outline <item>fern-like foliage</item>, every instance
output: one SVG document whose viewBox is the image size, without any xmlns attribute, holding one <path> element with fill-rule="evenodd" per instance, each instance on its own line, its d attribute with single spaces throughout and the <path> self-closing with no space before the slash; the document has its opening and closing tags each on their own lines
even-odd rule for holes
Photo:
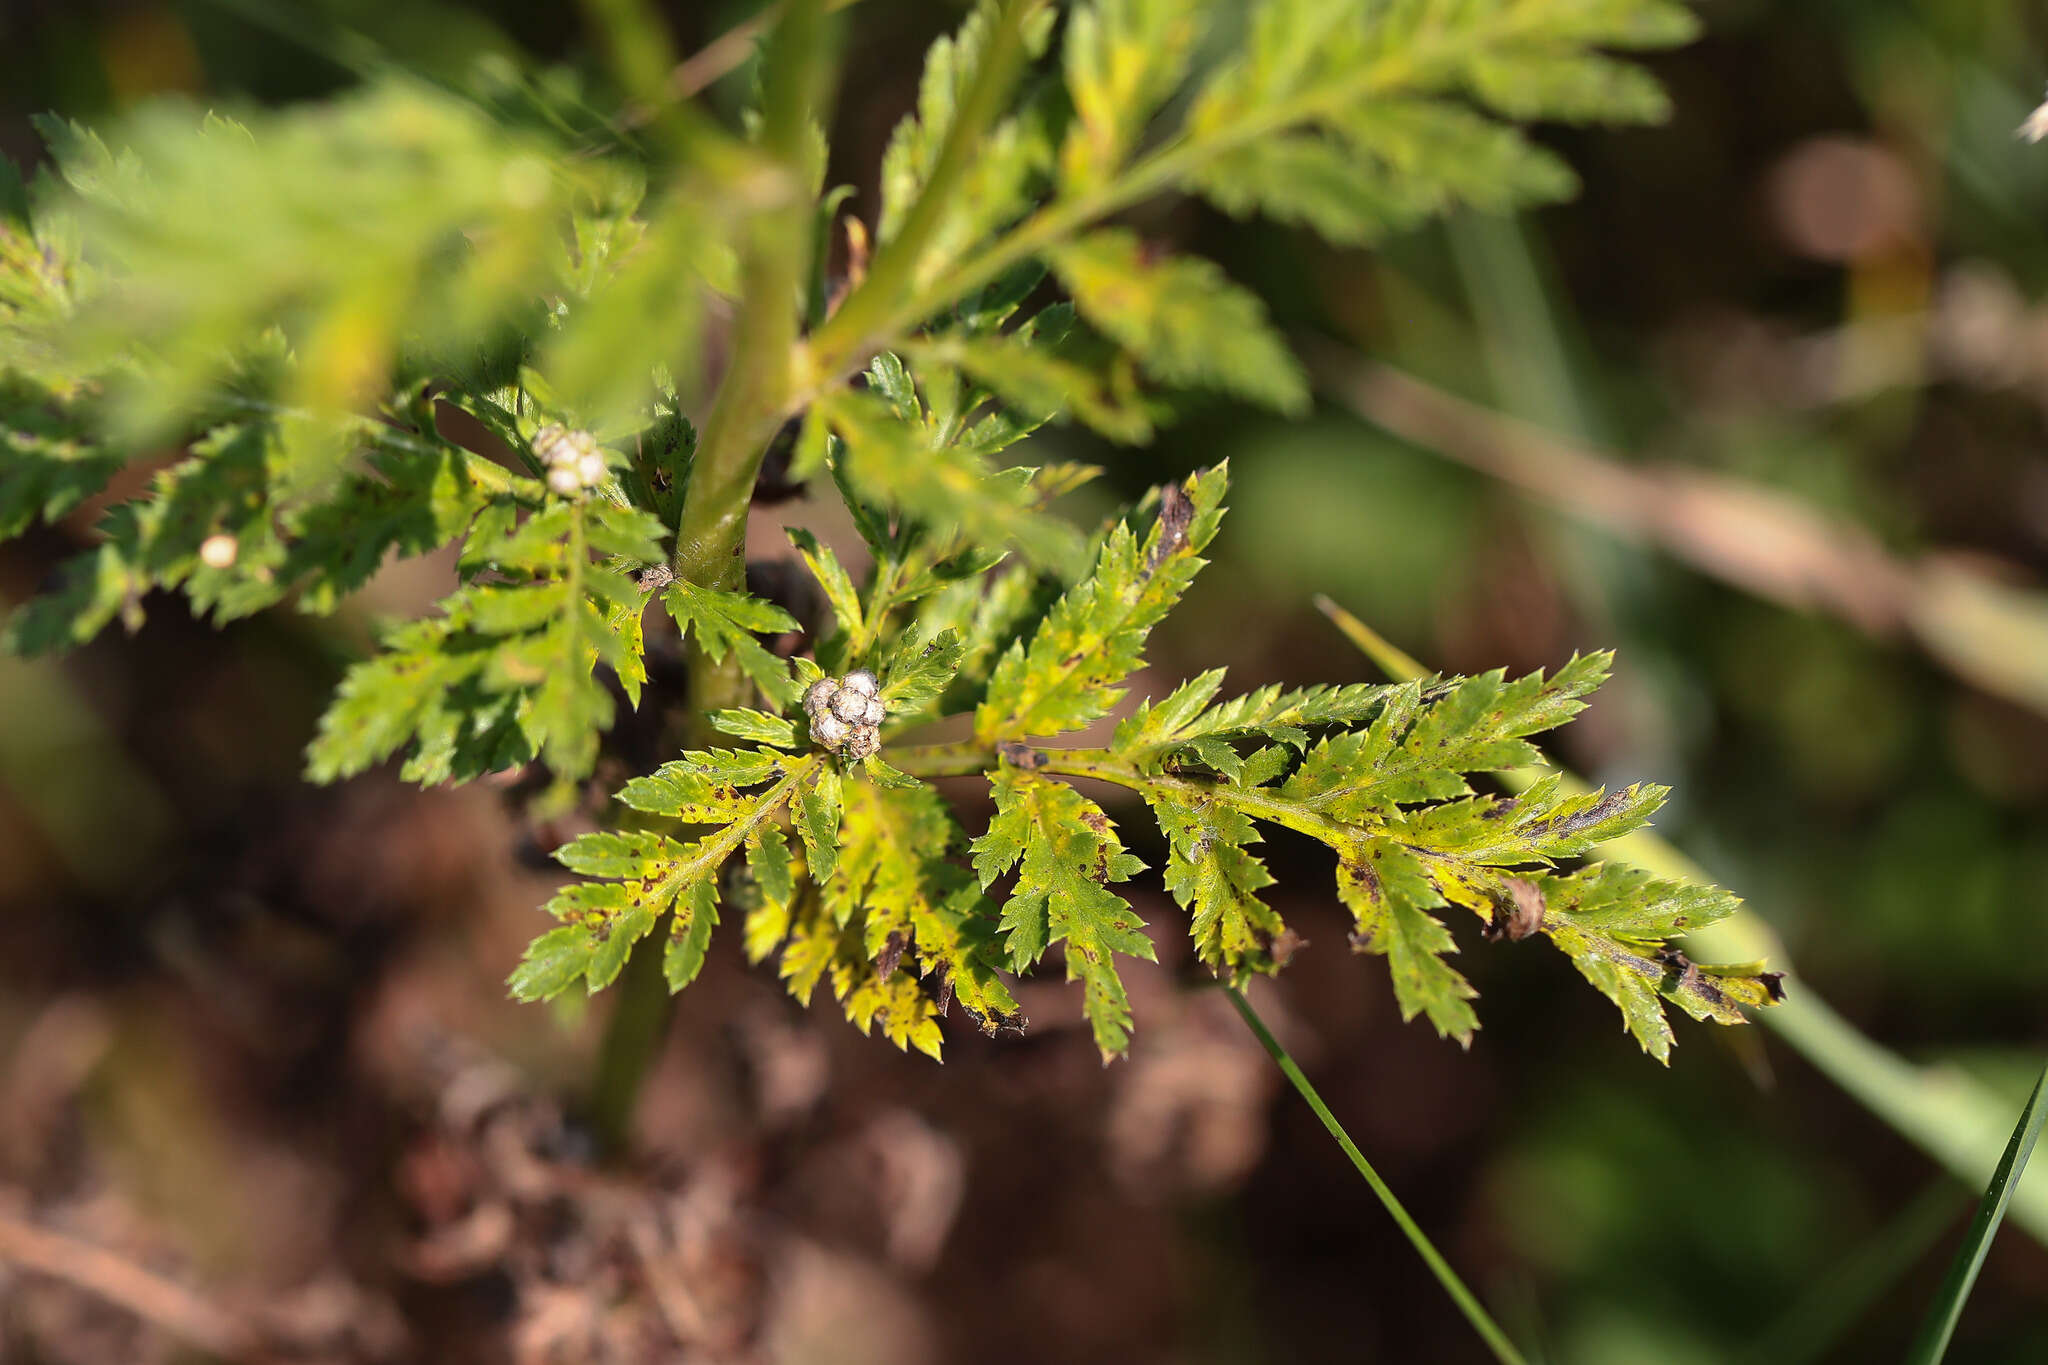
<svg viewBox="0 0 2048 1365">
<path fill-rule="evenodd" d="M 1570 718 L 1606 673 L 1606 656 L 1576 658 L 1551 675 L 1224 693 L 1220 671 L 1130 705 L 1148 634 L 1185 594 L 1223 514 L 1224 470 L 1173 483 L 1091 536 L 1052 510 L 1091 470 L 1017 463 L 1010 452 L 1048 422 L 1076 420 L 1120 442 L 1144 442 L 1194 388 L 1299 412 L 1309 390 L 1262 302 L 1215 266 L 1118 225 L 1125 209 L 1173 193 L 1364 245 L 1456 204 L 1502 211 L 1569 193 L 1571 172 L 1518 126 L 1531 119 L 1637 121 L 1664 113 L 1654 82 L 1607 52 L 1682 41 L 1693 21 L 1671 0 L 1268 0 L 1242 9 L 1183 0 L 1088 0 L 1058 22 L 1050 0 L 985 0 L 933 50 L 864 218 L 822 181 L 825 0 L 789 0 L 763 56 L 760 105 L 730 130 L 662 90 L 663 53 L 622 49 L 618 120 L 559 74 L 383 75 L 330 102 L 232 119 L 154 104 L 105 134 L 47 121 L 54 172 L 0 189 L 0 538 L 76 516 L 144 456 L 56 587 L 9 617 L 4 641 L 20 652 L 76 646 L 117 621 L 133 630 L 166 592 L 220 623 L 281 604 L 330 613 L 394 558 L 444 553 L 451 580 L 431 615 L 385 627 L 377 650 L 347 671 L 308 751 L 309 776 L 331 782 L 385 762 L 430 785 L 540 764 L 556 807 L 573 803 L 622 707 L 676 703 L 649 675 L 650 631 L 680 644 L 706 696 L 683 698 L 690 751 L 620 790 L 614 819 L 559 852 L 577 875 L 511 983 L 524 999 L 613 982 L 636 943 L 659 936 L 673 989 L 697 976 L 723 907 L 742 917 L 744 946 L 807 1001 L 826 983 L 856 1025 L 936 1055 L 953 1004 L 986 1031 L 1023 1026 L 1007 980 L 1059 954 L 1105 1057 L 1125 1049 L 1134 1023 L 1121 971 L 1156 949 L 1127 894 L 1144 868 L 1114 822 L 1149 810 L 1198 958 L 1229 982 L 1278 969 L 1295 939 L 1270 903 L 1260 827 L 1281 825 L 1327 844 L 1358 950 L 1386 958 L 1402 1010 L 1463 1041 L 1476 1025 L 1471 985 L 1450 963 L 1458 914 L 1507 943 L 1547 938 L 1616 1004 L 1646 1050 L 1668 1054 L 1664 1004 L 1723 1023 L 1770 998 L 1772 977 L 1690 963 L 1669 940 L 1729 912 L 1730 897 L 1580 861 L 1656 809 L 1661 788 L 1573 796 L 1548 783 L 1505 801 L 1473 778 L 1539 761 L 1530 738 Z M 844 500 L 865 555 L 791 536 L 825 609 L 820 621 L 744 590 L 747 499 L 768 446 L 787 456 L 787 477 Z M 972 838 L 929 778 L 980 774 L 995 814 Z M 966 740 L 920 747 L 905 736 L 954 715 Z M 1129 810 L 1097 804 L 1071 778 L 1125 788 Z M 1053 744 L 1118 715 L 1105 746 Z"/>
<path fill-rule="evenodd" d="M 1607 674 L 1607 655 L 1577 657 L 1553 674 L 1257 691 L 1219 702 L 1222 674 L 1214 671 L 1130 712 L 1103 748 L 1047 745 L 1105 714 L 1141 662 L 1146 635 L 1191 583 L 1221 517 L 1228 473 L 1219 467 L 1164 489 L 1145 514 L 1112 525 L 1089 571 L 1026 627 L 1007 611 L 962 610 L 926 645 L 912 632 L 887 656 L 838 652 L 843 663 L 882 664 L 879 692 L 900 707 L 892 736 L 935 695 L 976 718 L 966 744 L 896 748 L 884 759 L 851 764 L 822 751 L 796 723 L 753 712 L 718 716 L 721 729 L 780 747 L 690 754 L 619 793 L 628 808 L 720 831 L 688 846 L 661 834 L 588 835 L 561 850 L 566 866 L 610 880 L 565 891 L 552 908 L 570 923 L 538 942 L 514 989 L 531 996 L 616 974 L 618 936 L 650 933 L 661 908 L 676 904 L 670 963 L 716 915 L 718 860 L 746 850 L 747 952 L 758 961 L 779 952 L 784 980 L 805 1001 L 827 980 L 854 1023 L 937 1055 L 939 1017 L 953 1000 L 987 1031 L 1021 1024 L 1003 974 L 1027 972 L 1057 946 L 1105 1058 L 1126 1050 L 1133 1023 L 1119 959 L 1156 958 L 1128 885 L 1143 869 L 1103 807 L 1068 784 L 1074 777 L 1109 782 L 1142 797 L 1166 844 L 1165 887 L 1182 908 L 1198 959 L 1231 983 L 1280 969 L 1291 932 L 1262 894 L 1273 879 L 1255 851 L 1262 823 L 1303 832 L 1328 845 L 1356 951 L 1386 957 L 1401 1010 L 1466 1043 L 1477 1026 L 1472 987 L 1447 959 L 1458 950 L 1443 915 L 1467 910 L 1488 940 L 1549 939 L 1613 1002 L 1644 1049 L 1666 1060 L 1673 1040 L 1663 1005 L 1724 1024 L 1773 1001 L 1777 979 L 1759 968 L 1694 965 L 1670 941 L 1731 914 L 1737 900 L 1717 889 L 1655 881 L 1626 867 L 1576 865 L 1599 844 L 1643 825 L 1667 794 L 1653 785 L 1566 795 L 1552 776 L 1513 800 L 1475 791 L 1472 777 L 1541 763 L 1530 738 L 1570 719 Z M 904 562 L 924 554 L 914 536 L 855 589 L 835 560 L 812 559 L 822 584 L 855 623 L 889 613 Z M 996 806 L 985 832 L 969 841 L 923 775 L 985 774 Z M 1015 574 L 982 581 L 979 607 L 1008 594 Z M 805 660 L 795 666 L 783 692 L 823 677 Z M 972 656 L 997 660 L 980 678 L 956 671 Z"/>
</svg>

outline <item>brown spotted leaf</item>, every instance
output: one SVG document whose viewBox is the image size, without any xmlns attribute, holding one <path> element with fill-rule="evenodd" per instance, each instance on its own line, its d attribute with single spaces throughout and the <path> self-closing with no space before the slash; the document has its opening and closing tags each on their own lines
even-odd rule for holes
<svg viewBox="0 0 2048 1365">
<path fill-rule="evenodd" d="M 1424 1013 L 1440 1034 L 1468 1045 L 1478 1022 L 1470 1002 L 1477 994 L 1466 979 L 1442 959 L 1457 948 L 1447 928 L 1429 912 L 1447 903 L 1413 852 L 1389 839 L 1371 837 L 1339 850 L 1338 883 L 1339 897 L 1353 913 L 1356 927 L 1351 940 L 1355 951 L 1387 956 L 1397 1002 L 1405 1020 Z"/>
</svg>

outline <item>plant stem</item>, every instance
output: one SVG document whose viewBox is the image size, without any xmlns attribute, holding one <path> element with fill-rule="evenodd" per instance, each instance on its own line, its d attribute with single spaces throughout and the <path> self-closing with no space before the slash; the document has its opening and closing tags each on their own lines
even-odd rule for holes
<svg viewBox="0 0 2048 1365">
<path fill-rule="evenodd" d="M 674 997 L 667 991 L 663 968 L 664 945 L 669 936 L 669 916 L 664 914 L 651 933 L 635 944 L 611 994 L 615 997 L 613 1010 L 608 1019 L 596 1062 L 589 1118 L 601 1151 L 609 1156 L 622 1155 L 628 1148 L 632 1124 L 645 1074 L 657 1054 L 674 1007 Z"/>
<path fill-rule="evenodd" d="M 947 214 L 958 207 L 957 189 L 981 151 L 985 135 L 1005 109 L 1025 62 L 1024 27 L 1046 0 L 1006 0 L 983 50 L 983 57 L 953 117 L 925 185 L 894 236 L 878 252 L 862 282 L 817 333 L 813 350 L 819 357 L 829 357 L 820 373 L 834 383 L 846 370 L 863 365 L 882 344 L 876 338 L 899 324 L 887 321 L 901 316 L 913 294 L 917 267 Z"/>
<path fill-rule="evenodd" d="M 1101 750 L 1054 750 L 1043 751 L 1047 760 L 1042 770 L 1059 775 L 1089 777 L 1138 791 L 1167 793 L 1185 799 L 1207 799 L 1233 808 L 1246 815 L 1306 834 L 1336 849 L 1355 841 L 1365 832 L 1364 827 L 1339 821 L 1304 809 L 1300 803 L 1284 800 L 1263 789 L 1237 786 L 1225 781 L 1203 781 L 1176 776 L 1147 774 Z"/>
<path fill-rule="evenodd" d="M 912 776 L 926 778 L 970 775 L 987 771 L 1001 761 L 989 747 L 968 740 L 952 744 L 919 746 L 885 756 L 892 765 Z"/>
<path fill-rule="evenodd" d="M 1299 803 L 1282 800 L 1266 790 L 1170 775 L 1147 774 L 1101 749 L 1052 749 L 1034 750 L 1044 760 L 1038 771 L 1059 776 L 1092 778 L 1139 792 L 1166 793 L 1187 800 L 1213 800 L 1260 820 L 1304 833 L 1333 847 L 1342 847 L 1369 832 L 1368 827 L 1347 823 L 1303 809 Z M 969 741 L 910 749 L 890 758 L 892 764 L 910 775 L 924 778 L 967 775 L 992 769 L 1005 761 L 990 747 Z"/>
<path fill-rule="evenodd" d="M 804 210 L 810 130 L 832 70 L 823 0 L 791 0 L 777 25 L 766 60 L 760 148 L 786 178 L 789 201 L 754 215 L 743 252 L 741 304 L 732 357 L 703 428 L 677 530 L 674 569 L 690 582 L 726 591 L 744 590 L 746 523 L 759 467 L 790 395 L 792 361 L 798 349 L 798 305 L 810 265 L 812 215 Z M 656 931 L 636 945 L 619 983 L 620 998 L 600 1047 L 593 1113 L 601 1146 L 613 1153 L 624 1151 L 641 1084 L 673 1007 L 660 964 L 666 934 Z M 709 739 L 708 713 L 751 703 L 752 687 L 731 651 L 721 663 L 694 647 L 689 656 L 690 743 Z M 665 58 L 657 79 L 664 82 L 671 63 Z"/>
<path fill-rule="evenodd" d="M 1347 1134 L 1296 1063 L 1272 1035 L 1238 988 L 1224 985 L 1225 992 L 1254 1035 L 1340 1147 L 1468 1321 L 1503 1365 L 1525 1365 L 1523 1357 L 1445 1260 Z"/>
</svg>

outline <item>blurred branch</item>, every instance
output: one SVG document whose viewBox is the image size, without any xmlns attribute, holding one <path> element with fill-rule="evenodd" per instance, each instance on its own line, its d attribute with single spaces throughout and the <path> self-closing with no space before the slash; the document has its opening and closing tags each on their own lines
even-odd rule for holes
<svg viewBox="0 0 2048 1365">
<path fill-rule="evenodd" d="M 670 92 L 677 99 L 691 98 L 738 68 L 753 54 L 758 43 L 779 19 L 788 0 L 775 0 L 753 16 L 736 25 L 674 66 L 668 78 Z M 825 8 L 828 13 L 857 4 L 860 0 L 829 0 Z"/>
<path fill-rule="evenodd" d="M 673 67 L 668 78 L 669 93 L 676 99 L 690 99 L 741 65 L 752 55 L 759 41 L 780 17 L 784 5 L 783 0 L 776 0 L 750 18 L 736 25 Z"/>
<path fill-rule="evenodd" d="M 0 1260 L 34 1273 L 55 1278 L 113 1303 L 187 1344 L 212 1355 L 235 1360 L 254 1360 L 264 1355 L 256 1334 L 228 1313 L 184 1287 L 103 1248 L 87 1244 L 0 1212 Z"/>
<path fill-rule="evenodd" d="M 1956 560 L 1933 555 L 1910 560 L 1893 555 L 1866 532 L 1770 489 L 1738 479 L 1670 465 L 1623 465 L 1542 430 L 1470 403 L 1409 375 L 1334 346 L 1308 346 L 1308 357 L 1320 390 L 1365 419 L 1419 448 L 1453 459 L 1620 538 L 1660 548 L 1699 571 L 1785 608 L 1828 612 L 1879 638 L 1911 637 L 1953 674 L 1979 688 L 2048 714 L 2048 597 L 1991 580 Z"/>
<path fill-rule="evenodd" d="M 1998 1165 L 2010 1132 L 2010 1108 L 2000 1098 L 1959 1070 L 1915 1065 L 1867 1038 L 1797 977 L 1784 946 L 1762 916 L 1746 908 L 1718 924 L 1687 936 L 1688 951 L 1700 961 L 1751 962 L 1766 959 L 1785 974 L 1786 999 L 1757 1016 L 1813 1065 L 1890 1126 L 1973 1186 L 1981 1185 Z M 1717 884 L 1717 879 L 1661 837 L 1641 829 L 1602 846 L 1603 858 L 1640 867 L 1662 878 Z M 1316 605 L 1390 678 L 1420 677 L 1429 671 L 1335 602 L 1319 596 Z M 2048 1244 L 2048 1183 L 2037 1181 L 2011 1191 L 2011 1214 L 2042 1243 Z M 1501 774 L 1504 786 L 1524 790 L 1540 773 L 1526 769 Z M 1566 786 L 1586 790 L 1585 783 L 1566 772 Z"/>
</svg>

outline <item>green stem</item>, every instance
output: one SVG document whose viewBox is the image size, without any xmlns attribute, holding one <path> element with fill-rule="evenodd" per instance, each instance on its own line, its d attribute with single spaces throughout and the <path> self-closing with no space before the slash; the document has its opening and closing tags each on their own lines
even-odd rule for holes
<svg viewBox="0 0 2048 1365">
<path fill-rule="evenodd" d="M 1523 1357 L 1458 1276 L 1350 1138 L 1291 1056 L 1284 1050 L 1238 989 L 1227 985 L 1223 989 L 1249 1028 L 1360 1174 L 1476 1332 L 1504 1365 L 1525 1365 Z"/>
<path fill-rule="evenodd" d="M 889 333 L 904 324 L 894 321 L 915 305 L 913 284 L 920 260 L 949 213 L 958 208 L 958 187 L 982 152 L 985 135 L 1005 109 L 1025 63 L 1024 27 L 1045 0 L 1007 0 L 985 45 L 983 57 L 952 119 L 926 182 L 896 234 L 879 250 L 864 280 L 818 330 L 812 348 L 815 356 L 828 357 L 817 371 L 833 383 L 849 369 L 865 364 Z"/>
<path fill-rule="evenodd" d="M 1190 801 L 1214 801 L 1271 824 L 1293 829 L 1336 848 L 1356 841 L 1368 829 L 1314 813 L 1267 790 L 1176 776 L 1145 773 L 1102 749 L 1051 749 L 1033 750 L 1043 761 L 1038 771 L 1060 776 L 1093 778 L 1134 791 L 1166 794 Z M 889 757 L 892 765 L 913 776 L 929 778 L 987 772 L 1005 761 L 991 748 L 968 740 L 955 744 L 914 748 Z"/>
<path fill-rule="evenodd" d="M 629 1149 L 631 1129 L 645 1075 L 658 1052 L 674 1008 L 674 997 L 667 991 L 663 968 L 664 943 L 668 937 L 668 916 L 664 916 L 653 931 L 634 946 L 611 994 L 615 999 L 600 1045 L 594 1073 L 589 1118 L 600 1151 L 610 1157 L 622 1157 Z"/>
<path fill-rule="evenodd" d="M 790 203 L 755 215 L 743 253 L 741 301 L 731 357 L 693 457 L 689 487 L 677 531 L 674 567 L 679 575 L 702 585 L 730 591 L 744 587 L 745 530 L 752 492 L 767 445 L 781 422 L 790 395 L 792 359 L 796 353 L 801 289 L 809 273 L 812 217 L 798 210 L 796 188 L 804 183 L 809 130 L 828 69 L 822 0 L 803 0 L 790 6 L 765 60 L 768 73 L 760 147 L 790 181 Z"/>
<path fill-rule="evenodd" d="M 1052 750 L 1041 751 L 1047 760 L 1042 770 L 1059 775 L 1089 777 L 1140 792 L 1153 791 L 1195 801 L 1210 800 L 1232 807 L 1246 815 L 1308 835 L 1335 848 L 1358 840 L 1363 828 L 1316 814 L 1265 789 L 1165 775 L 1147 774 L 1101 750 Z"/>
<path fill-rule="evenodd" d="M 812 123 L 830 77 L 830 56 L 824 0 L 792 0 L 776 29 L 766 58 L 760 150 L 779 167 L 789 186 L 788 204 L 755 214 L 743 252 L 741 303 L 732 356 L 703 428 L 677 530 L 674 567 L 681 578 L 730 592 L 744 590 L 746 522 L 760 465 L 788 401 L 802 287 L 809 274 L 812 215 L 799 209 Z M 640 1087 L 673 1006 L 660 965 L 665 935 L 656 932 L 636 945 L 619 985 L 617 1005 L 600 1048 L 593 1108 L 599 1141 L 611 1152 L 624 1151 Z M 720 663 L 694 647 L 689 656 L 690 744 L 709 739 L 708 713 L 751 703 L 754 691 L 732 652 Z M 639 73 L 643 82 L 655 79 L 651 69 Z"/>
<path fill-rule="evenodd" d="M 891 765 L 911 776 L 926 778 L 970 775 L 985 772 L 999 763 L 999 758 L 991 749 L 970 740 L 952 744 L 920 746 L 885 755 Z"/>
</svg>

